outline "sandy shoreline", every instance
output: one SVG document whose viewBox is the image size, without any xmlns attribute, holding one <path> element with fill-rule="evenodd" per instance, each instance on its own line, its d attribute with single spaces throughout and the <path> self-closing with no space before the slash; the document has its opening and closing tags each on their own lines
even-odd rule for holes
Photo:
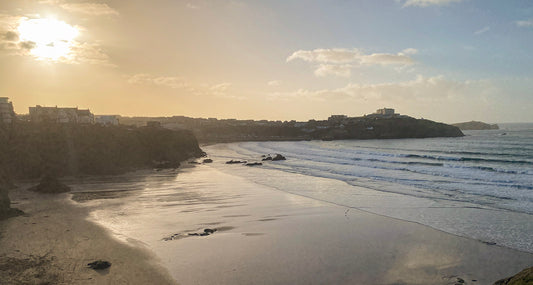
<svg viewBox="0 0 533 285">
<path fill-rule="evenodd" d="M 174 280 L 169 276 L 165 269 L 158 264 L 153 254 L 141 245 L 134 247 L 127 245 L 116 240 L 102 227 L 87 220 L 88 209 L 76 205 L 70 199 L 70 194 L 62 194 L 57 196 L 32 193 L 21 189 L 12 189 L 10 195 L 14 206 L 24 211 L 26 215 L 8 219 L 0 222 L 0 279 L 2 284 L 175 284 Z M 113 264 L 108 270 L 96 271 L 87 267 L 87 263 L 100 259 L 107 260 Z"/>
<path fill-rule="evenodd" d="M 29 283 L 72 284 L 175 284 L 176 280 L 181 284 L 443 284 L 454 284 L 462 279 L 467 284 L 490 284 L 532 265 L 533 258 L 531 254 L 452 235 L 419 224 L 398 220 L 323 202 L 277 190 L 222 172 L 211 166 L 203 165 L 183 170 L 178 173 L 143 173 L 133 181 L 74 186 L 74 192 L 99 187 L 112 190 L 127 189 L 128 195 L 81 204 L 71 201 L 69 193 L 51 197 L 14 189 L 10 195 L 15 205 L 28 214 L 1 222 L 0 257 L 0 279 L 16 284 L 18 280 Z M 87 268 L 86 264 L 97 259 L 105 259 L 113 263 L 110 272 L 99 273 Z M 218 228 L 217 233 L 204 237 L 188 236 L 188 233 L 201 231 L 205 228 Z M 111 236 L 118 230 L 120 235 L 129 237 L 126 245 Z M 7 264 L 11 264 L 12 270 L 5 271 Z M 164 240 L 174 235 L 180 238 Z M 111 220 L 114 228 L 108 227 Z"/>
</svg>

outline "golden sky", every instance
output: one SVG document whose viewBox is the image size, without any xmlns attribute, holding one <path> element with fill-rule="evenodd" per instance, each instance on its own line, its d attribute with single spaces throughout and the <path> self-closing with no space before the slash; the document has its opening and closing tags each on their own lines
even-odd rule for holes
<svg viewBox="0 0 533 285">
<path fill-rule="evenodd" d="M 526 1 L 436 0 L 297 1 L 177 0 L 111 0 L 107 1 L 33 0 L 9 0 L 0 2 L 0 96 L 11 98 L 17 113 L 28 113 L 28 106 L 76 106 L 90 109 L 96 114 L 117 114 L 131 116 L 183 116 L 250 119 L 291 120 L 326 119 L 330 114 L 364 115 L 383 107 L 391 107 L 403 114 L 451 123 L 472 120 L 492 122 L 533 122 L 533 116 L 533 57 L 533 6 Z"/>
</svg>

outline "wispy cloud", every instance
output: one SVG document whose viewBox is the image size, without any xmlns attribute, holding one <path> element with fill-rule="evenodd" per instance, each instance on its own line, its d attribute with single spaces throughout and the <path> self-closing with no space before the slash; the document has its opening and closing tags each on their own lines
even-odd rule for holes
<svg viewBox="0 0 533 285">
<path fill-rule="evenodd" d="M 64 0 L 42 0 L 38 3 L 52 5 L 56 5 L 69 12 L 90 15 L 94 16 L 111 15 L 119 15 L 118 11 L 117 11 L 104 3 L 82 2 L 70 3 Z"/>
<path fill-rule="evenodd" d="M 166 76 L 154 76 L 149 74 L 143 73 L 139 73 L 141 74 L 136 74 L 132 76 L 128 79 L 128 83 L 133 84 L 150 85 L 154 85 L 167 87 L 175 89 L 182 88 L 186 88 L 191 86 L 186 82 L 184 78 L 180 77 Z"/>
<path fill-rule="evenodd" d="M 314 74 L 318 77 L 324 77 L 330 75 L 338 76 L 343 77 L 350 77 L 351 73 L 351 68 L 353 67 L 349 64 L 338 65 L 326 64 L 320 64 L 316 70 L 315 69 Z"/>
<path fill-rule="evenodd" d="M 403 7 L 415 6 L 418 7 L 426 7 L 434 5 L 447 5 L 452 3 L 456 3 L 464 1 L 465 0 L 408 0 L 404 2 Z"/>
<path fill-rule="evenodd" d="M 533 27 L 533 19 L 528 19 L 530 20 L 524 20 L 516 21 L 515 24 L 519 27 Z"/>
<path fill-rule="evenodd" d="M 299 59 L 305 61 L 318 64 L 314 73 L 317 76 L 323 76 L 332 75 L 346 77 L 350 76 L 352 68 L 358 66 L 380 65 L 384 66 L 388 65 L 399 66 L 405 66 L 412 65 L 416 62 L 408 55 L 416 54 L 418 50 L 412 48 L 406 49 L 396 54 L 382 53 L 365 54 L 360 50 L 356 48 L 352 49 L 336 48 L 332 49 L 298 50 L 285 59 L 288 62 Z"/>
<path fill-rule="evenodd" d="M 267 82 L 267 85 L 270 86 L 280 86 L 282 83 L 282 81 L 278 80 L 274 80 Z"/>
<path fill-rule="evenodd" d="M 474 32 L 475 35 L 480 35 L 485 33 L 489 31 L 490 31 L 490 27 L 488 26 L 486 26 L 481 29 Z"/>
<path fill-rule="evenodd" d="M 187 92 L 190 94 L 200 96 L 210 95 L 219 97 L 232 98 L 238 98 L 229 93 L 229 90 L 233 84 L 226 82 L 212 85 L 204 84 L 199 85 L 190 83 L 187 78 L 176 76 L 157 76 L 146 73 L 140 73 L 130 76 L 127 80 L 128 83 L 137 85 L 154 86 L 164 87 L 174 89 L 179 89 Z"/>
<path fill-rule="evenodd" d="M 429 101 L 440 99 L 453 100 L 470 96 L 474 90 L 488 90 L 492 88 L 491 84 L 486 81 L 456 81 L 447 79 L 443 76 L 429 77 L 418 75 L 415 79 L 408 81 L 391 83 L 369 84 L 363 84 L 351 83 L 343 87 L 334 89 L 311 90 L 301 89 L 290 92 L 278 92 L 269 94 L 271 99 L 281 99 L 285 100 L 293 98 L 302 98 L 310 100 L 327 101 L 332 99 L 354 101 L 363 100 L 372 100 L 388 102 L 403 102 L 406 100 Z"/>
<path fill-rule="evenodd" d="M 186 6 L 187 8 L 192 9 L 198 9 L 201 7 L 197 4 L 187 3 Z"/>
</svg>

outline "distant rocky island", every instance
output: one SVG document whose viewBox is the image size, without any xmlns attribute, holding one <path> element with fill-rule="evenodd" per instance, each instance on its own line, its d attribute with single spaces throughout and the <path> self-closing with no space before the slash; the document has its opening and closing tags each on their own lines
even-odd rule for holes
<svg viewBox="0 0 533 285">
<path fill-rule="evenodd" d="M 500 127 L 496 124 L 490 124 L 478 121 L 471 121 L 469 122 L 465 122 L 453 124 L 452 125 L 457 127 L 461 129 L 462 130 L 496 130 Z"/>
<path fill-rule="evenodd" d="M 193 118 L 181 116 L 165 117 L 120 117 L 120 124 L 140 126 L 155 125 L 171 129 L 184 129 L 191 130 L 200 143 L 234 142 L 239 141 L 273 141 L 296 140 L 329 140 L 352 139 L 385 139 L 408 138 L 453 137 L 465 136 L 458 127 L 423 119 L 417 119 L 404 115 L 396 114 L 393 109 L 380 109 L 376 113 L 359 117 L 350 117 L 343 115 L 332 115 L 326 120 L 310 120 L 306 122 L 288 121 L 246 120 L 206 118 Z"/>
</svg>

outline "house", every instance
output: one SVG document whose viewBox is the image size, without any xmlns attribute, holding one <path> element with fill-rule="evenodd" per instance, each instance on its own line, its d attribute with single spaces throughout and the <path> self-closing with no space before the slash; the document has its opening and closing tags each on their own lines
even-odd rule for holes
<svg viewBox="0 0 533 285">
<path fill-rule="evenodd" d="M 90 111 L 89 109 L 85 109 L 81 110 L 77 110 L 77 114 L 78 120 L 77 118 L 77 123 L 82 124 L 94 124 L 95 120 L 94 116 Z"/>
<path fill-rule="evenodd" d="M 378 109 L 375 113 L 375 114 L 380 115 L 387 116 L 391 116 L 395 115 L 395 110 L 391 108 L 381 108 L 383 109 Z"/>
<path fill-rule="evenodd" d="M 94 117 L 95 123 L 103 125 L 111 125 L 115 126 L 119 125 L 119 120 L 120 116 L 118 115 L 97 115 Z"/>
<path fill-rule="evenodd" d="M 15 113 L 13 107 L 12 102 L 10 102 L 8 97 L 0 97 L 0 123 L 4 123 L 8 124 L 12 122 L 13 121 L 15 117 Z"/>
<path fill-rule="evenodd" d="M 46 122 L 63 123 L 86 124 L 90 124 L 94 123 L 94 116 L 89 109 L 81 109 L 69 107 L 68 108 L 62 107 L 45 107 L 38 105 L 34 107 L 29 107 L 30 121 L 35 122 Z"/>
</svg>

